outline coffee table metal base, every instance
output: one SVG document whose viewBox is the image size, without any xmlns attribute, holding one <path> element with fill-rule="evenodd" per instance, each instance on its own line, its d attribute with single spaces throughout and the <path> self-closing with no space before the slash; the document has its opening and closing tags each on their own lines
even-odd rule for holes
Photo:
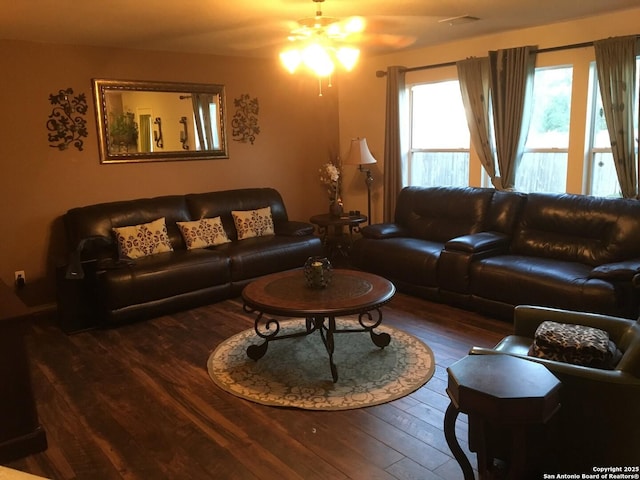
<svg viewBox="0 0 640 480">
<path fill-rule="evenodd" d="M 338 379 L 337 368 L 333 360 L 334 348 L 334 334 L 343 333 L 368 332 L 374 345 L 383 348 L 389 345 L 391 337 L 386 331 L 378 333 L 373 330 L 382 323 L 382 311 L 377 308 L 371 311 L 363 312 L 358 315 L 359 328 L 345 329 L 336 329 L 336 316 L 322 316 L 322 315 L 306 317 L 305 330 L 293 333 L 279 335 L 281 329 L 279 320 L 275 318 L 266 318 L 263 313 L 244 305 L 245 312 L 256 315 L 254 328 L 257 335 L 265 341 L 260 344 L 252 344 L 247 349 L 247 356 L 256 362 L 266 354 L 269 342 L 273 341 L 306 336 L 318 331 L 329 355 L 329 364 L 334 384 Z"/>
</svg>

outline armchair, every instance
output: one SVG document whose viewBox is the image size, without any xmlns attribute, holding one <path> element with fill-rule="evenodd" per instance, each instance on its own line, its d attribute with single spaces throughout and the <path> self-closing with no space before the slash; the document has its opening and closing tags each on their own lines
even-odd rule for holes
<svg viewBox="0 0 640 480">
<path fill-rule="evenodd" d="M 561 394 L 561 408 L 545 435 L 545 458 L 546 468 L 555 470 L 591 472 L 594 466 L 625 466 L 636 465 L 640 456 L 640 320 L 636 321 L 603 315 L 533 306 L 516 306 L 514 313 L 514 334 L 506 337 L 493 348 L 472 347 L 470 354 L 506 354 L 524 358 L 545 365 L 562 383 Z M 575 365 L 528 356 L 537 327 L 545 320 L 589 326 L 607 331 L 611 339 L 622 353 L 622 357 L 612 371 Z"/>
</svg>

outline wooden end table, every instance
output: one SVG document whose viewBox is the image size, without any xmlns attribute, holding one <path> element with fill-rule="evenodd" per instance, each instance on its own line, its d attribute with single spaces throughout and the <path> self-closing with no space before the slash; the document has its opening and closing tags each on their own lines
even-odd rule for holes
<svg viewBox="0 0 640 480">
<path fill-rule="evenodd" d="M 254 360 L 258 360 L 266 353 L 269 342 L 307 335 L 319 330 L 323 342 L 329 355 L 329 363 L 334 383 L 338 380 L 337 368 L 333 362 L 334 342 L 334 333 L 368 332 L 374 344 L 382 349 L 390 343 L 390 334 L 373 331 L 382 323 L 382 314 L 380 307 L 390 301 L 396 290 L 394 285 L 384 278 L 365 272 L 342 269 L 333 270 L 332 280 L 326 288 L 316 289 L 307 286 L 302 268 L 265 276 L 247 285 L 243 291 L 244 309 L 247 313 L 256 314 L 255 331 L 258 337 L 264 340 L 263 343 L 250 345 L 247 349 L 247 355 Z M 265 317 L 265 313 L 271 316 L 306 318 L 305 329 L 296 333 L 279 335 L 280 324 L 277 318 Z M 347 329 L 336 329 L 336 317 L 358 314 L 359 328 Z"/>
<path fill-rule="evenodd" d="M 561 383 L 546 367 L 533 361 L 502 354 L 494 355 L 471 355 L 463 358 L 448 368 L 448 385 L 447 392 L 451 402 L 445 414 L 444 425 L 445 438 L 454 456 L 462 468 L 465 480 L 474 480 L 474 474 L 470 463 L 460 446 L 455 436 L 455 422 L 460 411 L 469 415 L 470 431 L 472 423 L 478 426 L 480 443 L 477 453 L 479 478 L 491 478 L 491 470 L 494 458 L 490 446 L 484 441 L 487 437 L 485 429 L 492 425 L 506 428 L 511 431 L 512 455 L 509 464 L 508 479 L 524 479 L 527 475 L 527 450 L 533 446 L 526 445 L 528 427 L 544 424 L 553 416 L 560 406 L 559 392 Z"/>
<path fill-rule="evenodd" d="M 31 374 L 25 337 L 27 323 L 32 320 L 30 312 L 10 287 L 0 281 L 0 382 L 2 389 L 0 396 L 0 464 L 48 449 L 45 431 L 39 422 L 31 380 Z"/>
<path fill-rule="evenodd" d="M 336 251 L 347 257 L 353 243 L 353 233 L 358 232 L 361 224 L 367 221 L 367 216 L 363 215 L 348 215 L 334 216 L 330 214 L 319 214 L 311 217 L 310 222 L 317 225 L 323 244 L 329 251 L 331 257 Z M 347 226 L 347 232 L 344 231 Z"/>
</svg>

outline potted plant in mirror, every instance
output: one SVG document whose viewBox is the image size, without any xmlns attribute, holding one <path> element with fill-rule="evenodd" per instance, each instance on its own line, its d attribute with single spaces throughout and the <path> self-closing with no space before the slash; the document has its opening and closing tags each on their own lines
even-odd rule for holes
<svg viewBox="0 0 640 480">
<path fill-rule="evenodd" d="M 134 113 L 130 112 L 125 112 L 118 114 L 111 114 L 109 121 L 109 132 L 111 139 L 111 145 L 114 147 L 118 147 L 120 151 L 128 152 L 130 147 L 137 145 L 138 135 L 138 126 L 136 122 Z"/>
</svg>

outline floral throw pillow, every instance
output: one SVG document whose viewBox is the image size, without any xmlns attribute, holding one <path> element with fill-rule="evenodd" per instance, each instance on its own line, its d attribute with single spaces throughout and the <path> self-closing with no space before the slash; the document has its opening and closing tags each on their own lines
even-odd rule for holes
<svg viewBox="0 0 640 480">
<path fill-rule="evenodd" d="M 164 252 L 168 252 L 173 250 L 172 246 L 169 239 L 164 216 L 152 222 L 138 225 L 113 228 L 114 233 L 117 241 L 120 258 L 134 259 Z"/>
<path fill-rule="evenodd" d="M 233 217 L 238 236 L 238 240 L 255 237 L 274 235 L 274 226 L 270 207 L 266 207 L 260 209 L 244 211 L 231 211 Z"/>
<path fill-rule="evenodd" d="M 197 221 L 183 222 L 176 222 L 181 232 L 186 244 L 188 250 L 208 247 L 222 244 L 230 242 L 222 224 L 220 216 L 213 218 L 203 218 Z"/>
</svg>

